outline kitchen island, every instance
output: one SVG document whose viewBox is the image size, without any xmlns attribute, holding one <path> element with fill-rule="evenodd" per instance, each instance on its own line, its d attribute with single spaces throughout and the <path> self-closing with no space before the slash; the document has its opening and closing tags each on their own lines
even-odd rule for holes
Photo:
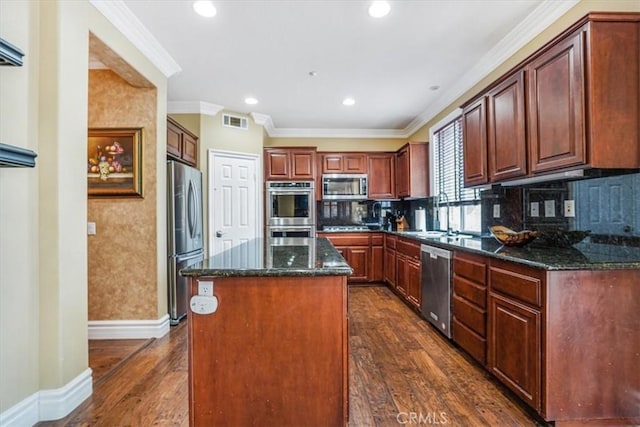
<svg viewBox="0 0 640 427">
<path fill-rule="evenodd" d="M 223 425 L 292 425 L 345 426 L 348 413 L 348 376 L 347 277 L 353 271 L 327 239 L 301 238 L 280 238 L 276 239 L 255 239 L 225 251 L 181 272 L 183 276 L 190 277 L 191 312 L 188 317 L 189 341 L 189 382 L 190 426 Z"/>
</svg>

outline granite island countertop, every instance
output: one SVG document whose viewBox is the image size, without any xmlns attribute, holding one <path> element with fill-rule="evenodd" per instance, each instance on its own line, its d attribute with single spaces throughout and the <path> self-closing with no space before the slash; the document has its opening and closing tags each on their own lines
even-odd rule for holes
<svg viewBox="0 0 640 427">
<path fill-rule="evenodd" d="M 419 232 L 413 231 L 402 231 L 374 230 L 373 232 L 390 234 L 415 240 L 415 241 L 449 250 L 458 250 L 509 261 L 547 270 L 601 270 L 640 269 L 640 247 L 592 242 L 589 236 L 581 242 L 569 247 L 555 247 L 544 245 L 535 241 L 522 247 L 511 247 L 505 246 L 492 237 L 482 237 L 460 238 L 455 236 L 427 237 L 421 237 Z M 324 234 L 331 235 L 324 231 L 318 231 Z M 368 231 L 358 231 L 363 234 Z"/>
<path fill-rule="evenodd" d="M 340 254 L 326 238 L 311 238 L 291 237 L 289 238 L 253 239 L 208 258 L 201 262 L 180 271 L 181 275 L 187 277 L 225 277 L 270 276 L 274 277 L 297 276 L 327 276 L 350 275 L 353 271 Z"/>
</svg>

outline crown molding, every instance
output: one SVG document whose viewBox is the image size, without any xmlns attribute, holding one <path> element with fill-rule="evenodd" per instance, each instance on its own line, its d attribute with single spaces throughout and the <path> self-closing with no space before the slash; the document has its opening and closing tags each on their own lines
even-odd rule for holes
<svg viewBox="0 0 640 427">
<path fill-rule="evenodd" d="M 262 126 L 265 130 L 270 137 L 275 130 L 275 128 L 271 116 L 269 115 L 253 112 L 251 112 L 250 115 L 253 119 L 256 124 Z"/>
<path fill-rule="evenodd" d="M 270 137 L 293 138 L 299 137 L 306 138 L 368 138 L 379 139 L 404 138 L 408 137 L 404 130 L 386 129 L 322 129 L 282 128 L 275 128 L 268 132 Z"/>
<path fill-rule="evenodd" d="M 430 105 L 428 109 L 415 118 L 403 131 L 410 136 L 417 131 L 456 100 L 523 47 L 578 3 L 581 0 L 568 0 L 562 1 L 546 0 L 541 4 L 491 49 L 487 54 L 483 56 L 477 64 L 461 77 L 451 89 L 445 92 Z"/>
<path fill-rule="evenodd" d="M 146 28 L 124 3 L 122 0 L 90 0 L 91 4 L 104 15 L 106 19 L 110 22 L 151 62 L 168 78 L 180 71 L 181 67 L 170 55 L 152 34 Z"/>
<path fill-rule="evenodd" d="M 217 115 L 224 107 L 219 105 L 202 101 L 169 101 L 167 104 L 167 112 L 170 114 L 199 114 L 213 116 Z"/>
</svg>

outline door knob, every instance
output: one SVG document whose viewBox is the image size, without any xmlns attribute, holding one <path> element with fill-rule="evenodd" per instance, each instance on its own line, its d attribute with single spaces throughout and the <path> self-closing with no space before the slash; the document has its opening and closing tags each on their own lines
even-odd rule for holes
<svg viewBox="0 0 640 427">
<path fill-rule="evenodd" d="M 223 236 L 224 232 L 223 232 L 219 230 L 217 231 L 216 232 L 216 237 L 220 238 L 221 237 Z"/>
</svg>

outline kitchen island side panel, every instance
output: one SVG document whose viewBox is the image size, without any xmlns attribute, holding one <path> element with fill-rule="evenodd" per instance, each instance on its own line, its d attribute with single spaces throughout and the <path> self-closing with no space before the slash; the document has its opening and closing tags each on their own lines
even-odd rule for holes
<svg viewBox="0 0 640 427">
<path fill-rule="evenodd" d="M 346 426 L 348 410 L 348 378 L 347 373 L 348 349 L 346 276 L 332 276 L 310 277 L 253 277 L 191 278 L 191 295 L 197 294 L 197 280 L 214 281 L 214 294 L 220 302 L 216 312 L 209 315 L 189 314 L 189 358 L 190 426 L 226 425 L 242 426 L 251 425 L 307 425 Z"/>
</svg>

